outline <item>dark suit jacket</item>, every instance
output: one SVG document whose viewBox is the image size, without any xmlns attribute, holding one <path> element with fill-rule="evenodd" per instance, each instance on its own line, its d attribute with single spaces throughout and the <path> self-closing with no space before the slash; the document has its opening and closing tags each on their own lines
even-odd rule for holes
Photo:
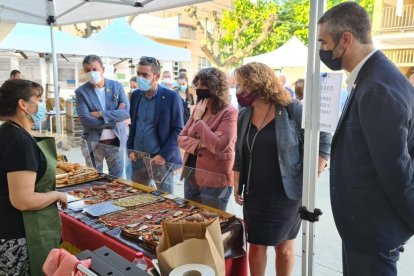
<svg viewBox="0 0 414 276">
<path fill-rule="evenodd" d="M 155 111 L 156 115 L 155 121 L 158 140 L 161 148 L 159 154 L 168 162 L 182 165 L 182 160 L 179 149 L 177 140 L 180 133 L 183 128 L 183 109 L 182 100 L 180 96 L 177 92 L 170 90 L 159 85 L 157 94 Z M 130 132 L 127 144 L 128 149 L 134 150 L 134 138 L 136 134 L 136 121 L 137 111 L 141 97 L 145 97 L 144 92 L 138 89 L 133 92 L 131 96 L 131 104 L 130 113 L 131 119 Z"/>
<path fill-rule="evenodd" d="M 414 168 L 413 164 L 414 150 L 414 89 L 394 65 L 386 58 L 382 52 L 378 51 L 368 59 L 359 72 L 352 92 L 343 112 L 332 141 L 330 183 L 331 181 L 331 202 L 336 225 L 344 243 L 350 248 L 365 252 L 375 252 L 394 249 L 409 239 L 414 232 Z"/>
</svg>

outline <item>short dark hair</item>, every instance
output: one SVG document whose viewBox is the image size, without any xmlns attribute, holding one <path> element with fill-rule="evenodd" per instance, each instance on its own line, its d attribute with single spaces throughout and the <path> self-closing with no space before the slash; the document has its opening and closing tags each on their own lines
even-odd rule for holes
<svg viewBox="0 0 414 276">
<path fill-rule="evenodd" d="M 18 70 L 15 69 L 10 72 L 10 77 L 13 77 L 18 74 L 20 74 L 22 73 Z"/>
<path fill-rule="evenodd" d="M 137 77 L 135 76 L 130 78 L 130 82 L 133 81 L 133 82 L 137 82 Z"/>
<path fill-rule="evenodd" d="M 161 74 L 161 67 L 160 63 L 156 58 L 150 57 L 142 56 L 139 61 L 138 65 L 145 66 L 151 66 L 151 69 L 152 73 L 157 74 Z"/>
<path fill-rule="evenodd" d="M 12 116 L 16 114 L 16 109 L 18 105 L 18 102 L 21 98 L 25 101 L 29 101 L 31 97 L 36 96 L 40 97 L 43 93 L 43 87 L 39 84 L 35 82 L 29 80 L 17 79 L 7 80 L 0 88 L 0 116 Z"/>
<path fill-rule="evenodd" d="M 302 100 L 303 98 L 304 92 L 304 79 L 300 78 L 295 82 L 295 86 L 294 89 L 295 95 L 298 100 Z"/>
<path fill-rule="evenodd" d="M 184 68 L 180 68 L 178 72 L 180 73 L 178 74 L 183 74 L 183 73 L 180 72 L 185 72 L 184 74 L 186 74 L 187 72 L 188 71 Z"/>
<path fill-rule="evenodd" d="M 340 40 L 341 36 L 344 32 L 348 32 L 352 33 L 355 38 L 362 44 L 372 44 L 371 29 L 371 24 L 369 16 L 365 9 L 356 2 L 345 2 L 331 8 L 331 9 L 325 12 L 319 20 L 318 24 L 327 24 L 329 34 L 331 35 L 336 43 Z"/>
<path fill-rule="evenodd" d="M 188 82 L 188 77 L 184 74 L 180 74 L 177 79 L 177 80 L 181 80 L 179 79 L 184 80 L 187 82 Z"/>
<path fill-rule="evenodd" d="M 102 61 L 99 56 L 91 54 L 92 55 L 89 55 L 85 56 L 85 57 L 82 62 L 82 65 L 89 64 L 91 64 L 97 61 L 103 69 L 104 67 Z"/>
</svg>

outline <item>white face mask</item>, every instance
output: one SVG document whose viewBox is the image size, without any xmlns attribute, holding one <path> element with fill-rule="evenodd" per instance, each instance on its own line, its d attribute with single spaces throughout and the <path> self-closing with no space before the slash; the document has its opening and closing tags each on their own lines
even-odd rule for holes
<svg viewBox="0 0 414 276">
<path fill-rule="evenodd" d="M 172 83 L 172 82 L 171 78 L 164 78 L 162 82 L 167 85 L 173 84 Z"/>
<path fill-rule="evenodd" d="M 90 83 L 96 85 L 94 84 L 98 84 L 102 79 L 101 75 L 99 71 L 91 71 L 87 73 L 88 78 Z"/>
</svg>

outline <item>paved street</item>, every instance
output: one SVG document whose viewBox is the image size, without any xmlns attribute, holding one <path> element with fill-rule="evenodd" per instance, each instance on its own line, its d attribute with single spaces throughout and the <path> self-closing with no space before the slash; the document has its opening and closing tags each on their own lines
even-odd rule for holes
<svg viewBox="0 0 414 276">
<path fill-rule="evenodd" d="M 315 252 L 315 257 L 314 276 L 333 276 L 342 275 L 341 242 L 335 227 L 330 205 L 329 190 L 329 173 L 327 169 L 317 184 L 316 199 L 316 207 L 322 210 L 324 214 L 320 217 L 320 221 L 316 223 Z M 398 264 L 398 276 L 410 276 L 414 275 L 414 242 L 412 238 L 405 247 L 405 252 L 401 254 L 400 260 Z M 295 252 L 296 257 L 293 276 L 301 276 L 301 234 L 301 230 L 296 241 Z M 273 249 L 268 249 L 268 260 L 266 276 L 276 275 L 273 261 L 275 256 Z M 242 208 L 235 206 L 234 210 L 238 217 L 242 217 Z"/>
</svg>

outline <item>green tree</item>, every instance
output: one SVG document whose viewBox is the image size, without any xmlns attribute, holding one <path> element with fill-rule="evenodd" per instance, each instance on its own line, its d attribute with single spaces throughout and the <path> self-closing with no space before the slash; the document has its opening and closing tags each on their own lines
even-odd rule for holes
<svg viewBox="0 0 414 276">
<path fill-rule="evenodd" d="M 274 40 L 284 41 L 289 35 L 283 26 L 278 26 L 277 14 L 279 13 L 279 8 L 276 2 L 265 0 L 257 0 L 256 5 L 249 0 L 235 0 L 233 11 L 225 10 L 221 16 L 216 12 L 204 16 L 194 7 L 187 9 L 188 14 L 194 21 L 197 28 L 203 35 L 201 42 L 201 49 L 212 63 L 219 68 L 226 70 L 240 63 L 243 57 L 258 53 L 268 52 L 274 48 Z M 279 30 L 279 37 L 274 36 L 275 30 Z"/>
<path fill-rule="evenodd" d="M 282 0 L 278 1 L 282 6 L 281 13 L 278 15 L 280 19 L 286 26 L 289 30 L 289 32 L 297 36 L 303 43 L 308 44 L 308 30 L 309 20 L 310 0 Z M 372 19 L 373 13 L 374 4 L 374 0 L 357 0 L 358 3 L 365 8 Z M 347 0 L 327 0 L 326 3 L 327 9 L 346 1 Z"/>
<path fill-rule="evenodd" d="M 212 63 L 219 68 L 226 70 L 232 67 L 239 65 L 244 57 L 256 55 L 271 51 L 281 46 L 294 35 L 298 37 L 301 41 L 307 44 L 308 40 L 308 32 L 310 4 L 310 0 L 257 0 L 255 4 L 250 0 L 234 0 L 234 10 L 226 10 L 221 14 L 214 12 L 207 15 L 202 15 L 195 6 L 187 9 L 188 14 L 194 21 L 197 28 L 203 35 L 201 42 L 201 49 Z M 366 8 L 371 17 L 373 12 L 374 0 L 357 0 L 362 6 Z M 327 8 L 329 8 L 347 0 L 327 0 Z"/>
</svg>

